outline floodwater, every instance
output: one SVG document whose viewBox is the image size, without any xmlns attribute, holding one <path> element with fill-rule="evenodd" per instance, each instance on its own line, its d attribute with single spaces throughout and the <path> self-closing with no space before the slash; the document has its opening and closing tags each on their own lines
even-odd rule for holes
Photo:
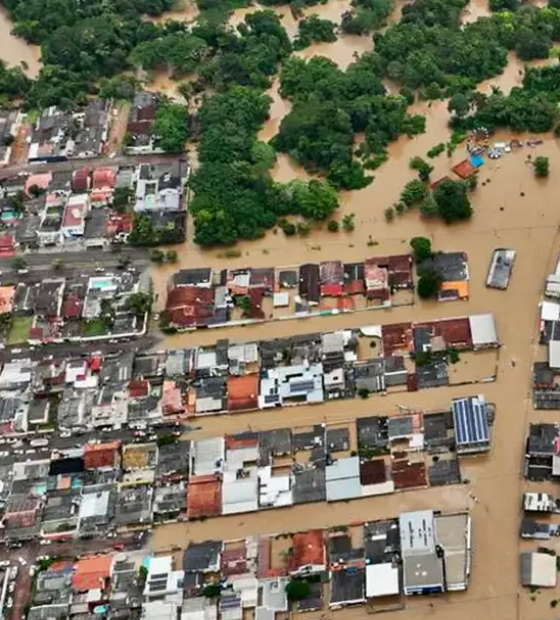
<svg viewBox="0 0 560 620">
<path fill-rule="evenodd" d="M 0 7 L 0 59 L 10 67 L 26 63 L 27 67 L 24 71 L 30 77 L 36 77 L 39 72 L 41 67 L 40 56 L 40 49 L 38 46 L 30 45 L 22 39 L 11 34 L 13 25 L 5 8 Z"/>
<path fill-rule="evenodd" d="M 181 21 L 190 22 L 195 21 L 199 14 L 199 10 L 195 1 L 196 0 L 178 0 L 172 10 L 164 13 L 157 17 L 147 17 L 146 20 L 158 24 L 162 24 L 169 20 L 174 21 Z"/>
<path fill-rule="evenodd" d="M 466 250 L 471 280 L 471 297 L 468 302 L 418 303 L 414 306 L 338 317 L 325 317 L 187 334 L 165 339 L 163 347 L 184 347 L 213 342 L 218 338 L 248 340 L 370 324 L 415 320 L 493 311 L 503 346 L 500 352 L 498 379 L 495 383 L 438 389 L 320 405 L 287 408 L 273 414 L 263 412 L 197 419 L 201 436 L 280 426 L 342 421 L 375 414 L 398 414 L 398 406 L 432 409 L 446 406 L 454 396 L 482 393 L 498 407 L 491 455 L 463 461 L 463 474 L 470 484 L 439 489 L 419 490 L 328 505 L 307 505 L 258 514 L 239 515 L 156 528 L 151 543 L 155 550 L 226 535 L 230 538 L 332 525 L 397 515 L 400 511 L 429 507 L 446 511 L 470 507 L 473 517 L 473 559 L 471 584 L 467 593 L 407 601 L 407 608 L 395 617 L 473 620 L 481 615 L 498 620 L 551 618 L 549 604 L 552 597 L 542 590 L 532 602 L 527 592 L 518 592 L 518 538 L 520 496 L 526 485 L 521 478 L 524 438 L 528 421 L 560 419 L 554 412 L 533 412 L 530 403 L 531 362 L 539 353 L 535 339 L 541 286 L 560 248 L 554 162 L 558 161 L 559 145 L 552 139 L 529 153 L 550 156 L 552 164 L 551 178 L 537 181 L 522 149 L 497 161 L 487 162 L 480 171 L 480 181 L 491 180 L 472 195 L 476 214 L 471 223 L 452 227 L 422 222 L 414 211 L 387 225 L 382 210 L 396 198 L 403 183 L 411 177 L 406 164 L 412 155 L 422 153 L 442 138 L 446 105 L 435 104 L 429 111 L 430 136 L 395 144 L 390 160 L 371 187 L 344 197 L 344 212 L 356 212 L 357 228 L 353 235 L 320 233 L 302 241 L 271 235 L 259 243 L 242 245 L 244 255 L 238 259 L 218 260 L 213 252 L 193 258 L 191 264 L 238 265 L 273 265 L 336 258 L 353 261 L 370 255 L 404 251 L 411 236 L 428 235 L 437 250 Z M 511 284 L 507 291 L 492 291 L 483 287 L 491 254 L 494 247 L 511 247 L 518 252 Z M 365 618 L 365 608 L 331 612 L 333 618 Z M 450 162 L 445 155 L 439 158 L 434 179 L 448 170 Z M 376 247 L 366 247 L 369 234 L 379 243 Z M 321 614 L 311 614 L 312 620 L 318 620 Z M 451 161 L 459 161 L 460 152 Z"/>
<path fill-rule="evenodd" d="M 184 334 L 165 338 L 157 348 L 174 348 L 213 343 L 218 338 L 244 341 L 363 325 L 427 319 L 493 311 L 502 345 L 497 382 L 481 385 L 442 388 L 311 407 L 287 408 L 273 414 L 261 412 L 196 419 L 201 429 L 193 437 L 287 425 L 305 426 L 314 422 L 338 422 L 375 414 L 398 414 L 398 406 L 429 409 L 444 407 L 455 396 L 482 393 L 497 406 L 492 452 L 486 457 L 463 460 L 465 485 L 408 492 L 329 505 L 309 505 L 258 514 L 238 515 L 185 524 L 174 524 L 155 529 L 151 544 L 156 551 L 214 537 L 237 538 L 256 534 L 295 530 L 393 516 L 401 511 L 428 508 L 447 510 L 470 508 L 473 516 L 473 559 L 471 583 L 467 593 L 407 601 L 407 609 L 387 616 L 388 620 L 433 618 L 437 620 L 477 620 L 482 616 L 500 620 L 541 620 L 555 616 L 549 603 L 558 595 L 541 590 L 532 595 L 518 587 L 518 551 L 537 548 L 535 544 L 519 543 L 520 495 L 528 487 L 521 477 L 524 439 L 528 422 L 560 420 L 560 413 L 533 411 L 530 396 L 531 364 L 543 354 L 537 340 L 538 305 L 545 276 L 555 263 L 560 249 L 559 216 L 557 201 L 560 143 L 547 135 L 544 144 L 533 149 L 525 147 L 494 161 L 488 159 L 479 172 L 479 186 L 471 196 L 475 213 L 471 222 L 450 227 L 420 219 L 417 212 L 408 212 L 387 224 L 383 211 L 397 200 L 403 185 L 414 176 L 407 165 L 411 157 L 425 154 L 430 147 L 449 139 L 447 102 L 420 103 L 412 109 L 427 116 L 427 133 L 410 140 L 403 137 L 390 146 L 390 160 L 375 172 L 375 182 L 361 191 L 342 194 L 340 215 L 355 213 L 356 231 L 350 234 L 315 230 L 307 239 L 288 238 L 272 231 L 259 241 L 239 243 L 240 257 L 227 258 L 221 250 L 204 251 L 192 244 L 192 227 L 180 257 L 180 266 L 211 265 L 216 268 L 251 266 L 277 266 L 337 258 L 348 261 L 406 251 L 410 237 L 421 235 L 430 236 L 435 250 L 464 250 L 469 257 L 470 298 L 467 302 L 432 303 L 332 317 L 321 317 Z M 508 291 L 491 291 L 484 286 L 492 250 L 497 247 L 514 248 L 518 254 Z M 271 117 L 258 135 L 265 140 L 273 136 L 290 105 L 278 98 L 276 82 L 269 93 L 273 99 Z M 494 84 L 507 91 L 520 83 L 520 64 L 513 56 L 505 74 L 481 86 L 485 90 Z M 434 162 L 433 181 L 450 172 L 450 167 L 465 157 L 465 150 L 460 146 L 450 159 L 443 153 Z M 282 156 L 273 171 L 275 180 L 301 178 L 301 169 Z M 543 180 L 535 178 L 527 155 L 550 157 L 551 176 Z M 365 618 L 365 607 L 328 613 L 339 620 Z M 166 279 L 175 268 L 163 268 L 156 280 L 158 290 L 164 292 Z M 486 4 L 475 1 L 469 11 L 483 11 Z M 312 613 L 309 620 L 319 620 L 321 613 Z"/>
</svg>

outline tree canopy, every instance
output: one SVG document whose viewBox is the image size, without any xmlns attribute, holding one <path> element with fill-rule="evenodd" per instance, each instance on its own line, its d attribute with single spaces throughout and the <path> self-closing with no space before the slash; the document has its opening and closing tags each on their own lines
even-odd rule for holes
<svg viewBox="0 0 560 620">
<path fill-rule="evenodd" d="M 472 209 L 469 198 L 467 185 L 462 181 L 455 181 L 451 179 L 444 179 L 433 189 L 433 195 L 438 211 L 438 215 L 448 224 L 458 221 L 468 219 L 472 216 Z"/>
<path fill-rule="evenodd" d="M 188 113 L 187 108 L 183 105 L 175 103 L 166 102 L 159 106 L 156 112 L 155 121 L 153 128 L 154 135 L 157 136 L 157 145 L 165 151 L 170 152 L 179 153 L 184 150 L 186 141 L 188 136 Z"/>
<path fill-rule="evenodd" d="M 376 156 L 384 153 L 387 145 L 401 134 L 412 136 L 425 131 L 425 119 L 417 115 L 412 116 L 407 113 L 408 102 L 405 97 L 386 95 L 384 86 L 375 72 L 375 64 L 372 54 L 364 54 L 344 72 L 334 62 L 320 56 L 307 61 L 297 58 L 290 58 L 284 65 L 281 76 L 281 95 L 292 100 L 293 104 L 291 111 L 282 120 L 278 134 L 272 142 L 278 151 L 288 153 L 309 171 L 324 173 L 335 188 L 358 189 L 370 183 L 372 179 L 365 174 L 365 169 Z M 353 150 L 355 134 L 364 132 L 365 138 L 358 151 L 361 163 L 355 160 Z"/>
<path fill-rule="evenodd" d="M 298 25 L 298 33 L 294 43 L 294 49 L 303 49 L 314 43 L 329 42 L 333 42 L 337 40 L 335 29 L 335 24 L 331 21 L 327 19 L 322 19 L 315 15 L 312 15 L 301 20 Z"/>
</svg>

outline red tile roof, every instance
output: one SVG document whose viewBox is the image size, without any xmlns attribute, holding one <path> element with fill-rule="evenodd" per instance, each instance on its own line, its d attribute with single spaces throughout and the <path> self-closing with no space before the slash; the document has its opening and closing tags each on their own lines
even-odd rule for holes
<svg viewBox="0 0 560 620">
<path fill-rule="evenodd" d="M 477 170 L 473 164 L 467 159 L 465 159 L 454 166 L 452 169 L 453 172 L 462 179 L 466 179 L 475 174 Z"/>
<path fill-rule="evenodd" d="M 114 188 L 116 183 L 117 175 L 116 170 L 109 168 L 100 168 L 93 171 L 93 180 L 92 185 L 93 189 L 99 189 Z"/>
<path fill-rule="evenodd" d="M 117 460 L 117 455 L 120 444 L 119 439 L 112 442 L 103 444 L 86 445 L 84 449 L 84 465 L 86 469 L 95 469 L 105 467 L 111 467 L 115 465 Z"/>
<path fill-rule="evenodd" d="M 412 323 L 400 323 L 387 325 L 382 327 L 382 338 L 384 350 L 384 355 L 391 356 L 394 350 L 403 349 L 409 349 L 412 341 Z"/>
<path fill-rule="evenodd" d="M 78 560 L 74 566 L 74 573 L 72 577 L 72 586 L 74 590 L 82 592 L 98 588 L 103 588 L 108 577 L 109 579 L 112 562 L 112 555 L 97 556 L 89 557 Z"/>
<path fill-rule="evenodd" d="M 325 284 L 321 284 L 320 290 L 321 292 L 321 296 L 330 297 L 338 297 L 342 296 L 344 292 L 344 288 L 343 284 L 339 283 L 329 283 Z"/>
<path fill-rule="evenodd" d="M 325 552 L 324 535 L 323 530 L 312 530 L 295 534 L 292 539 L 292 553 L 288 560 L 289 570 L 295 571 L 302 567 L 309 565 L 323 565 L 326 563 Z"/>
</svg>

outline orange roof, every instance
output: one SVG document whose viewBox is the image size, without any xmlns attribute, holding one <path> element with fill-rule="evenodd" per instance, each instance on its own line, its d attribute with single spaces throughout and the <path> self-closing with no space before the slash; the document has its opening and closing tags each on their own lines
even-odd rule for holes
<svg viewBox="0 0 560 620">
<path fill-rule="evenodd" d="M 455 165 L 451 170 L 456 174 L 462 179 L 466 179 L 475 174 L 477 170 L 473 164 L 467 159 L 466 159 Z"/>
<path fill-rule="evenodd" d="M 78 591 L 86 591 L 104 586 L 104 581 L 109 578 L 112 564 L 112 555 L 96 556 L 88 557 L 78 560 L 74 566 L 74 573 L 72 579 L 72 587 Z"/>
<path fill-rule="evenodd" d="M 242 376 L 233 376 L 229 378 L 227 383 L 228 393 L 228 410 L 235 411 L 254 409 L 258 408 L 259 377 L 256 373 Z"/>
<path fill-rule="evenodd" d="M 189 487 L 187 497 L 187 515 L 188 519 L 200 517 L 217 516 L 221 514 L 222 510 L 222 483 L 220 479 L 213 475 L 203 475 L 199 476 L 192 476 L 189 481 Z"/>
<path fill-rule="evenodd" d="M 464 299 L 468 299 L 469 295 L 469 282 L 465 280 L 461 280 L 457 281 L 444 282 L 441 284 L 440 291 L 453 291 L 457 293 L 457 297 L 462 300 Z"/>
<path fill-rule="evenodd" d="M 325 565 L 325 555 L 324 534 L 322 530 L 310 530 L 310 531 L 298 533 L 293 536 L 292 543 L 293 552 L 289 562 L 289 567 L 292 572 L 304 566 L 311 565 Z"/>
</svg>

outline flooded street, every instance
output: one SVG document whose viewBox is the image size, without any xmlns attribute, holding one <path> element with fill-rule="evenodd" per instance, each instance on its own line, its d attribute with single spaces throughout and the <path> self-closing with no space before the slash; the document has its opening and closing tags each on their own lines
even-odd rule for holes
<svg viewBox="0 0 560 620">
<path fill-rule="evenodd" d="M 40 55 L 40 48 L 26 43 L 23 39 L 13 36 L 11 32 L 13 25 L 9 18 L 8 13 L 3 7 L 0 7 L 0 59 L 10 67 L 17 66 L 24 62 L 28 68 L 22 67 L 27 75 L 32 78 L 37 76 L 41 68 Z"/>
</svg>

